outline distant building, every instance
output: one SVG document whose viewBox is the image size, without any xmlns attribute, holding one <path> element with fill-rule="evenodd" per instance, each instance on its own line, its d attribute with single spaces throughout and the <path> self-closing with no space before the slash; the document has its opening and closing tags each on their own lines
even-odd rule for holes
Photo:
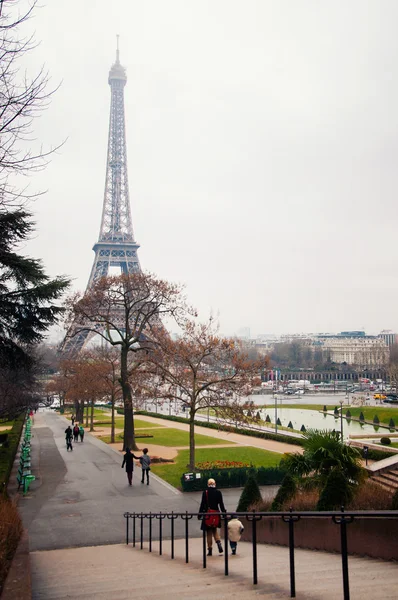
<svg viewBox="0 0 398 600">
<path fill-rule="evenodd" d="M 346 331 L 336 335 L 326 334 L 319 334 L 314 340 L 314 344 L 323 351 L 327 352 L 331 361 L 338 364 L 345 363 L 348 365 L 355 365 L 361 368 L 378 368 L 386 365 L 389 358 L 389 349 L 387 343 L 379 336 L 368 336 L 362 331 Z"/>
<path fill-rule="evenodd" d="M 398 334 L 394 333 L 390 330 L 383 330 L 379 335 L 378 337 L 384 340 L 384 341 L 388 347 L 390 347 L 398 343 Z"/>
</svg>

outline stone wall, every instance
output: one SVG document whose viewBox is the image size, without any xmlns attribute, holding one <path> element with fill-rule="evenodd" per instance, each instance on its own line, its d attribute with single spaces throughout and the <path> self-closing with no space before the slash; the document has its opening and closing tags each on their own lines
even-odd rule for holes
<svg viewBox="0 0 398 600">
<path fill-rule="evenodd" d="M 352 554 L 388 560 L 398 560 L 398 519 L 356 518 L 353 523 L 347 525 L 348 553 Z M 294 526 L 295 547 L 300 548 L 333 552 L 340 552 L 340 526 L 333 523 L 331 518 L 309 518 L 301 519 Z M 288 524 L 283 522 L 281 518 L 275 517 L 270 517 L 257 522 L 257 542 L 288 546 Z M 242 541 L 252 541 L 252 523 L 246 521 Z"/>
</svg>

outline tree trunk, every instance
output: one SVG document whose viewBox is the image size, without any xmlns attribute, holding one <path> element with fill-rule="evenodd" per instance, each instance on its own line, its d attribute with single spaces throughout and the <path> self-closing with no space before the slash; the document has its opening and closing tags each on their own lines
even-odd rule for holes
<svg viewBox="0 0 398 600">
<path fill-rule="evenodd" d="M 115 443 L 115 395 L 113 391 L 112 390 L 111 397 L 111 443 Z"/>
<path fill-rule="evenodd" d="M 86 420 L 85 427 L 88 428 L 89 418 L 89 403 L 87 400 L 86 413 Z"/>
<path fill-rule="evenodd" d="M 84 400 L 77 402 L 76 409 L 76 421 L 79 421 L 77 422 L 82 423 L 84 419 Z"/>
<path fill-rule="evenodd" d="M 192 406 L 190 410 L 189 421 L 189 469 L 194 472 L 195 466 L 195 434 L 194 427 L 195 411 Z"/>
<path fill-rule="evenodd" d="M 94 402 L 95 401 L 91 400 L 91 404 L 90 419 L 90 432 L 94 431 Z"/>
<path fill-rule="evenodd" d="M 122 345 L 121 356 L 121 373 L 120 382 L 122 390 L 124 407 L 124 442 L 123 449 L 130 448 L 130 450 L 139 450 L 135 442 L 134 427 L 134 421 L 132 397 L 131 388 L 128 377 L 128 366 L 127 362 L 128 354 L 128 348 L 123 346 Z"/>
</svg>

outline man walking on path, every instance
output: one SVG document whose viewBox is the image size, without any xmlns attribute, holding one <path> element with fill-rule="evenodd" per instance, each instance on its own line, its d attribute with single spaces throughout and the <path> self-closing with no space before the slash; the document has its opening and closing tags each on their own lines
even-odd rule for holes
<svg viewBox="0 0 398 600">
<path fill-rule="evenodd" d="M 126 452 L 123 459 L 122 468 L 126 465 L 126 471 L 128 479 L 129 484 L 131 487 L 132 483 L 132 479 L 133 475 L 134 464 L 133 460 L 135 459 L 139 460 L 141 458 L 136 456 L 132 453 L 131 452 L 129 448 L 126 448 Z"/>
<path fill-rule="evenodd" d="M 69 425 L 65 431 L 66 446 L 67 450 L 73 450 L 72 442 L 73 434 L 72 429 Z"/>
</svg>

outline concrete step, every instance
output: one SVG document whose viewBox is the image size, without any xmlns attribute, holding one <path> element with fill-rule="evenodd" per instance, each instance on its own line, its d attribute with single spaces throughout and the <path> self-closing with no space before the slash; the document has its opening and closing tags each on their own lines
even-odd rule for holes
<svg viewBox="0 0 398 600">
<path fill-rule="evenodd" d="M 147 547 L 142 550 L 125 545 L 102 546 L 38 552 L 31 552 L 33 600 L 62 600 L 76 596 L 79 600 L 100 599 L 124 600 L 133 597 L 142 600 L 163 600 L 176 596 L 178 600 L 205 599 L 215 596 L 218 600 L 250 600 L 259 595 L 271 600 L 278 600 L 290 597 L 289 566 L 288 548 L 266 545 L 258 545 L 258 586 L 252 584 L 252 560 L 251 543 L 239 542 L 237 556 L 229 556 L 229 577 L 224 576 L 224 558 L 216 553 L 207 559 L 207 570 L 202 567 L 202 539 L 190 539 L 189 553 L 190 563 L 185 563 L 185 540 L 175 540 L 175 559 L 171 561 L 169 544 L 163 546 L 164 555 L 159 556 L 157 543 L 153 543 L 153 553 L 149 553 Z M 304 600 L 334 600 L 342 598 L 341 559 L 339 555 L 296 549 L 296 598 Z M 396 563 L 364 558 L 349 557 L 351 600 L 384 600 L 397 598 L 398 567 Z"/>
<path fill-rule="evenodd" d="M 387 471 L 376 474 L 372 476 L 372 480 L 390 491 L 395 491 L 398 487 L 398 473 L 395 471 Z"/>
<path fill-rule="evenodd" d="M 382 479 L 378 477 L 372 477 L 372 481 L 383 488 L 384 489 L 392 493 L 394 493 L 396 488 L 389 483 Z"/>
</svg>

